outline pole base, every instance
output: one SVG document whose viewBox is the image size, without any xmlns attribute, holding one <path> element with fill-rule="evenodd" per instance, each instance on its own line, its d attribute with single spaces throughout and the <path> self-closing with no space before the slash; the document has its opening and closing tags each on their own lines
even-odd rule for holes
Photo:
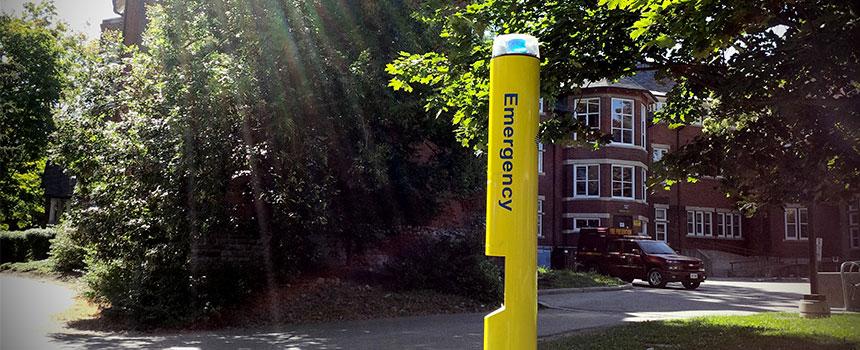
<svg viewBox="0 0 860 350">
<path fill-rule="evenodd" d="M 799 306 L 800 316 L 803 318 L 825 318 L 830 317 L 831 312 L 825 296 L 820 294 L 808 294 L 803 296 L 803 298 L 800 302 Z"/>
</svg>

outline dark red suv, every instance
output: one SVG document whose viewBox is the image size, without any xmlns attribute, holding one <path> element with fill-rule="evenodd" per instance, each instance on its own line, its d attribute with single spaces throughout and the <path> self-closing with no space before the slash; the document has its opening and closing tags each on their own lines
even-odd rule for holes
<svg viewBox="0 0 860 350">
<path fill-rule="evenodd" d="M 577 263 L 583 269 L 587 271 L 591 270 L 617 277 L 630 283 L 635 279 L 645 280 L 651 285 L 657 287 L 663 287 L 670 282 L 681 282 L 686 289 L 697 289 L 706 278 L 706 274 L 702 261 L 696 258 L 679 255 L 664 242 L 654 240 L 647 236 L 613 235 L 607 228 L 583 228 L 580 232 L 580 236 L 576 256 Z"/>
</svg>

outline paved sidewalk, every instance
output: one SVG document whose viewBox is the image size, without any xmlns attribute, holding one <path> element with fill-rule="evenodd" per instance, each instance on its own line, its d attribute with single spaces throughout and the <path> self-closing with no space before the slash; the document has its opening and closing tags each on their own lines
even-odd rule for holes
<svg viewBox="0 0 860 350">
<path fill-rule="evenodd" d="M 84 332 L 62 328 L 58 325 L 43 327 L 53 312 L 60 312 L 73 295 L 66 287 L 48 282 L 0 274 L 3 320 L 0 336 L 3 349 L 199 349 L 203 350 L 234 349 L 481 349 L 483 314 L 442 315 L 290 326 L 282 328 L 259 330 L 221 330 L 213 332 L 158 334 L 116 334 Z M 540 296 L 540 301 L 553 307 L 539 312 L 539 337 L 591 328 L 616 325 L 624 322 L 689 317 L 714 314 L 746 314 L 765 311 L 793 311 L 808 285 L 802 283 L 779 282 L 709 281 L 696 291 L 688 291 L 681 288 L 657 289 L 638 284 L 629 290 Z M 18 316 L 24 310 L 37 310 L 21 324 Z M 55 301 L 45 305 L 38 305 L 47 298 Z M 40 298 L 31 298 L 32 293 L 40 293 Z"/>
</svg>

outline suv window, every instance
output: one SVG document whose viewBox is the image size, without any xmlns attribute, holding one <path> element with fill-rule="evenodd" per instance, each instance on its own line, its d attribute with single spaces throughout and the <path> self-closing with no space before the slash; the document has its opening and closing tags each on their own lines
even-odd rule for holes
<svg viewBox="0 0 860 350">
<path fill-rule="evenodd" d="M 673 249 L 663 242 L 653 241 L 648 241 L 646 242 L 638 242 L 642 247 L 643 251 L 648 254 L 677 254 Z"/>
<path fill-rule="evenodd" d="M 634 254 L 634 249 L 639 249 L 639 247 L 637 243 L 632 241 L 626 241 L 624 245 L 624 253 L 627 254 Z"/>
<path fill-rule="evenodd" d="M 608 246 L 607 251 L 610 253 L 621 253 L 622 241 L 617 240 L 613 240 L 608 243 Z"/>
</svg>

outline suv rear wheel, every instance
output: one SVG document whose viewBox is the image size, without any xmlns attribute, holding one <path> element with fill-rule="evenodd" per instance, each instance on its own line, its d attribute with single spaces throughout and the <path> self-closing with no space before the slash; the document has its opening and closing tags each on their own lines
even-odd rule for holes
<svg viewBox="0 0 860 350">
<path fill-rule="evenodd" d="M 666 286 L 667 282 L 666 282 L 662 273 L 659 269 L 654 268 L 649 271 L 648 276 L 648 283 L 653 287 L 657 287 L 662 288 Z"/>
<path fill-rule="evenodd" d="M 696 289 L 700 286 L 700 282 L 696 281 L 690 281 L 688 282 L 682 282 L 683 285 L 685 289 L 692 290 Z"/>
</svg>

